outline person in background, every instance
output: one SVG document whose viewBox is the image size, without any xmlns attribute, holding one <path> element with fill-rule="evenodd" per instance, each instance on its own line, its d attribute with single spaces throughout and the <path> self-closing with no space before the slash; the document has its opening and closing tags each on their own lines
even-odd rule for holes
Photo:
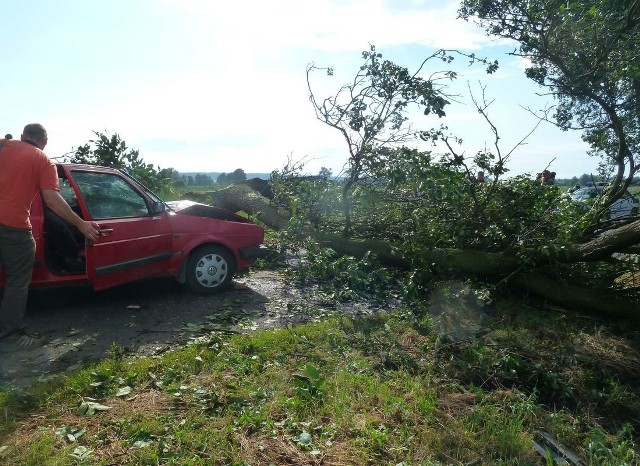
<svg viewBox="0 0 640 466">
<path fill-rule="evenodd" d="M 29 287 L 35 256 L 35 241 L 31 232 L 30 211 L 32 200 L 40 191 L 47 206 L 62 218 L 72 224 L 89 240 L 95 240 L 99 236 L 97 224 L 83 220 L 69 206 L 59 192 L 58 176 L 56 167 L 43 151 L 48 141 L 46 129 L 40 124 L 35 123 L 26 125 L 19 141 L 7 138 L 0 140 L 0 266 L 4 267 L 7 277 L 0 307 L 0 352 L 14 351 L 42 345 L 44 341 L 34 332 L 28 332 L 24 327 L 24 318 Z"/>
<path fill-rule="evenodd" d="M 478 171 L 475 178 L 475 182 L 478 183 L 483 183 L 487 180 L 485 180 L 485 175 L 483 171 Z"/>
<path fill-rule="evenodd" d="M 544 185 L 551 185 L 555 184 L 555 179 L 556 173 L 545 169 L 541 174 L 541 183 Z"/>
</svg>

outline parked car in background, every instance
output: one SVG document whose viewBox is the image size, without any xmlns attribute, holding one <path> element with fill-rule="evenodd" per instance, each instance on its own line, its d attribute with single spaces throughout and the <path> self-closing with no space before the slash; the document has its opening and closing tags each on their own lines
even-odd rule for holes
<svg viewBox="0 0 640 466">
<path fill-rule="evenodd" d="M 37 248 L 31 286 L 91 284 L 96 291 L 134 281 L 153 277 L 172 276 L 195 292 L 207 295 L 227 289 L 236 273 L 251 266 L 257 258 L 265 256 L 268 250 L 263 246 L 264 229 L 249 220 L 231 212 L 190 201 L 165 202 L 125 173 L 116 169 L 89 165 L 69 164 L 57 164 L 61 194 L 77 214 L 85 220 L 93 220 L 99 225 L 100 237 L 92 243 L 87 243 L 79 231 L 47 208 L 40 195 L 34 199 L 30 217 Z M 4 285 L 6 277 L 3 272 L 0 276 L 0 288 Z"/>
<path fill-rule="evenodd" d="M 608 186 L 610 184 L 607 182 L 586 182 L 585 185 L 585 187 L 596 187 L 603 188 Z"/>
<path fill-rule="evenodd" d="M 609 219 L 619 219 L 637 215 L 640 210 L 640 201 L 628 192 L 625 192 L 622 197 L 614 202 L 609 208 Z M 581 188 L 570 194 L 571 199 L 585 206 L 590 208 L 603 193 L 605 186 L 593 186 Z"/>
</svg>

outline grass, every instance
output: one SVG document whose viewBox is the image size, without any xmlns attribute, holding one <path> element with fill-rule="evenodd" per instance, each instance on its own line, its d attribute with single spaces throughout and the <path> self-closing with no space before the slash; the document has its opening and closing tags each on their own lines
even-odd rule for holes
<svg viewBox="0 0 640 466">
<path fill-rule="evenodd" d="M 406 310 L 362 319 L 340 318 L 279 330 L 242 335 L 210 334 L 199 342 L 155 358 L 129 358 L 115 348 L 107 361 L 22 390 L 6 387 L 0 391 L 0 463 L 10 465 L 436 465 L 498 464 L 503 465 L 553 465 L 532 449 L 538 430 L 550 433 L 590 465 L 636 465 L 640 458 L 637 447 L 640 420 L 640 354 L 636 330 L 579 317 L 572 319 L 552 308 L 534 308 L 521 301 L 504 301 L 487 312 L 475 334 L 462 340 L 442 339 L 440 317 Z"/>
</svg>

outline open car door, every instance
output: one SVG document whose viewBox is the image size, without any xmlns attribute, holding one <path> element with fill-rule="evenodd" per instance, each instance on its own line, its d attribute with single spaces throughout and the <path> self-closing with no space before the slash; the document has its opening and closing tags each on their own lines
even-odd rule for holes
<svg viewBox="0 0 640 466">
<path fill-rule="evenodd" d="M 156 211 L 154 200 L 140 187 L 134 184 L 123 175 L 107 170 L 76 169 L 70 171 L 70 177 L 80 193 L 84 217 L 99 223 L 101 235 L 93 244 L 87 245 L 86 252 L 87 275 L 95 290 L 100 290 L 121 284 L 149 277 L 166 275 L 173 250 L 172 232 L 168 214 L 163 211 Z"/>
</svg>

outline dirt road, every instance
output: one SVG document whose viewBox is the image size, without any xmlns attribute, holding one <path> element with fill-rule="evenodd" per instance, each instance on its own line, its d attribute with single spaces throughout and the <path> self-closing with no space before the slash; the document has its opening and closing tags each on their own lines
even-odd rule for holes
<svg viewBox="0 0 640 466">
<path fill-rule="evenodd" d="M 243 332 L 267 328 L 278 328 L 318 319 L 337 313 L 368 314 L 380 310 L 363 303 L 334 307 L 314 289 L 290 286 L 280 273 L 272 271 L 258 271 L 242 278 L 250 289 L 239 291 L 231 290 L 218 295 L 207 297 L 192 294 L 172 279 L 151 280 L 119 287 L 101 292 L 82 288 L 42 290 L 33 290 L 30 294 L 27 315 L 27 326 L 40 332 L 50 342 L 43 348 L 22 353 L 0 354 L 0 383 L 24 385 L 106 357 L 116 348 L 124 348 L 126 352 L 144 355 L 158 354 L 186 343 L 191 339 L 218 329 Z"/>
</svg>

